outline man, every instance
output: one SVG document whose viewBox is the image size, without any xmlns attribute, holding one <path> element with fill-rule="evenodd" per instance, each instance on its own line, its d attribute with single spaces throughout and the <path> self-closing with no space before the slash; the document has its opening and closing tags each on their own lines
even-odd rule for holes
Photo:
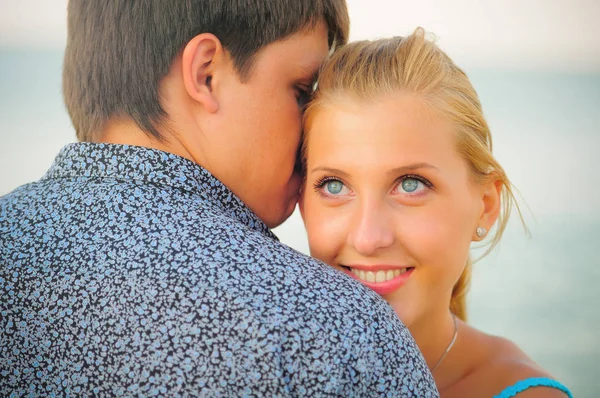
<svg viewBox="0 0 600 398">
<path fill-rule="evenodd" d="M 80 142 L 64 148 L 47 174 L 38 182 L 21 187 L 0 200 L 0 306 L 2 321 L 0 390 L 6 395 L 199 396 L 438 396 L 430 374 L 410 336 L 387 305 L 373 293 L 323 265 L 280 244 L 269 229 L 282 223 L 294 210 L 300 180 L 293 167 L 301 130 L 301 109 L 308 96 L 317 71 L 332 46 L 346 42 L 348 31 L 347 9 L 344 0 L 199 1 L 143 0 L 100 2 L 70 0 L 68 11 L 68 37 L 63 76 L 65 101 Z"/>
</svg>

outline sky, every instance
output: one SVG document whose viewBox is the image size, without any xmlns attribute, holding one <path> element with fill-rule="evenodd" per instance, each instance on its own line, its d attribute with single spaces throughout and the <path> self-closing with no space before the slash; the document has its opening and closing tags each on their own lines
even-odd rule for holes
<svg viewBox="0 0 600 398">
<path fill-rule="evenodd" d="M 454 59 L 467 68 L 500 69 L 517 69 L 584 72 L 600 72 L 600 0 L 415 0 L 411 1 L 393 0 L 347 0 L 352 23 L 351 40 L 410 34 L 418 25 L 438 36 L 440 46 L 453 55 Z M 0 47 L 63 50 L 66 34 L 66 0 L 2 0 L 0 7 Z"/>
</svg>

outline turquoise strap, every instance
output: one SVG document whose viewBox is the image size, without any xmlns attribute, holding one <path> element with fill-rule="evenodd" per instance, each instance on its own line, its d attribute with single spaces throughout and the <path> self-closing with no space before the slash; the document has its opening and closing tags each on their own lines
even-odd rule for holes
<svg viewBox="0 0 600 398">
<path fill-rule="evenodd" d="M 566 393 L 569 398 L 573 398 L 573 396 L 569 389 L 558 381 L 544 377 L 536 377 L 522 380 L 511 386 L 502 391 L 500 394 L 495 396 L 494 398 L 509 398 L 513 397 L 519 393 L 524 391 L 532 387 L 540 386 L 553 388 L 558 389 Z"/>
</svg>

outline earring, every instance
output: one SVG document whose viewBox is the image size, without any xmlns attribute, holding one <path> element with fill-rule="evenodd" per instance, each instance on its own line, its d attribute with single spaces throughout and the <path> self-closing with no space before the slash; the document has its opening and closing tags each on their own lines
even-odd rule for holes
<svg viewBox="0 0 600 398">
<path fill-rule="evenodd" d="M 487 232 L 486 228 L 482 227 L 477 227 L 476 232 L 476 233 L 479 238 L 483 238 L 487 233 Z"/>
</svg>

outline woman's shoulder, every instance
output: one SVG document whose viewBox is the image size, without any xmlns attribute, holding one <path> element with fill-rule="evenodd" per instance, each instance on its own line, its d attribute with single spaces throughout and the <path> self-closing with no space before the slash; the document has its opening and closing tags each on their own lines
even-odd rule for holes
<svg viewBox="0 0 600 398">
<path fill-rule="evenodd" d="M 508 339 L 479 332 L 481 337 L 481 341 L 487 347 L 480 363 L 468 377 L 474 380 L 485 381 L 486 396 L 497 396 L 506 389 L 526 380 L 539 379 L 554 379 L 551 375 L 538 365 L 521 350 L 518 345 Z M 558 389 L 545 386 L 538 386 L 519 393 L 518 398 L 564 398 L 568 395 Z"/>
</svg>

